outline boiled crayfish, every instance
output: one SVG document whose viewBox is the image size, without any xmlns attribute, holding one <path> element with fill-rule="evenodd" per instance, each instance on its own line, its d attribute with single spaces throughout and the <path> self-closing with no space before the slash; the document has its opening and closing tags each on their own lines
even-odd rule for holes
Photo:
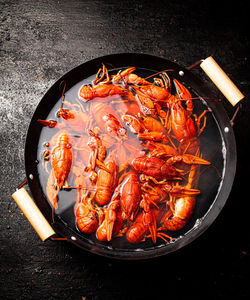
<svg viewBox="0 0 250 300">
<path fill-rule="evenodd" d="M 43 155 L 43 167 L 49 174 L 47 184 L 47 195 L 54 209 L 58 209 L 57 196 L 60 190 L 67 187 L 70 180 L 71 188 L 77 189 L 77 199 L 75 199 L 74 213 L 77 227 L 83 234 L 95 234 L 98 241 L 109 242 L 116 238 L 123 238 L 134 244 L 143 242 L 150 237 L 155 245 L 158 238 L 166 242 L 172 239 L 168 231 L 177 231 L 184 227 L 190 219 L 194 211 L 197 195 L 201 193 L 198 182 L 201 166 L 210 164 L 201 153 L 199 137 L 206 128 L 206 110 L 198 116 L 193 113 L 194 109 L 193 99 L 188 88 L 174 78 L 170 79 L 165 71 L 152 79 L 138 76 L 134 66 L 110 75 L 105 65 L 101 66 L 91 84 L 81 86 L 75 98 L 74 103 L 64 99 L 68 95 L 62 95 L 58 112 L 55 120 L 38 120 L 46 129 L 56 131 L 51 140 L 45 144 L 46 149 Z M 47 171 L 50 162 L 51 172 Z"/>
<path fill-rule="evenodd" d="M 57 196 L 59 191 L 66 183 L 71 169 L 72 161 L 72 146 L 68 134 L 64 132 L 60 134 L 60 132 L 55 136 L 58 137 L 56 146 L 53 148 L 51 156 L 51 165 L 52 169 L 49 176 L 46 188 L 47 195 L 53 207 L 53 211 L 58 208 L 57 200 Z M 53 217 L 54 219 L 54 214 Z"/>
</svg>

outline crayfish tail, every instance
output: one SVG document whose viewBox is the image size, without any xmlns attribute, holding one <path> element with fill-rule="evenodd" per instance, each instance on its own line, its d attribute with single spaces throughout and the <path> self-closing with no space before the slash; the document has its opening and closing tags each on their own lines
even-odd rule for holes
<svg viewBox="0 0 250 300">
<path fill-rule="evenodd" d="M 169 230 L 172 231 L 176 231 L 182 229 L 186 224 L 188 220 L 186 219 L 182 219 L 178 217 L 174 217 L 171 219 L 165 220 L 164 225 L 168 231 Z"/>
</svg>

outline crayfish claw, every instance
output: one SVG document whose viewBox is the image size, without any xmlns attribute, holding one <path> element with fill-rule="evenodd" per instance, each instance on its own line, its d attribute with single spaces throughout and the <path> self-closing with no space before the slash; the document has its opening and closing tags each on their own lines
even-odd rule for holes
<svg viewBox="0 0 250 300">
<path fill-rule="evenodd" d="M 116 215 L 115 211 L 111 210 L 108 213 L 107 229 L 107 241 L 111 241 L 113 232 L 114 224 L 116 219 Z"/>
<path fill-rule="evenodd" d="M 57 124 L 57 122 L 52 120 L 50 121 L 38 119 L 37 121 L 43 125 L 50 128 L 54 128 Z"/>
</svg>

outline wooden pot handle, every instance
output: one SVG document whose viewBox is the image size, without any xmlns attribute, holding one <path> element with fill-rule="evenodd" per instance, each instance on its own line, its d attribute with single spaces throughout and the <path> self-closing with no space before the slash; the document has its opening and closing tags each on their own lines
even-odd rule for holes
<svg viewBox="0 0 250 300">
<path fill-rule="evenodd" d="M 43 241 L 44 241 L 50 237 L 55 234 L 55 232 L 50 225 L 41 212 L 27 192 L 24 187 L 20 189 L 19 189 L 14 193 L 12 195 L 13 198 L 26 217 L 37 233 L 41 239 Z"/>
<path fill-rule="evenodd" d="M 214 59 L 210 56 L 201 62 L 200 66 L 204 71 L 217 87 L 224 95 L 233 106 L 234 106 L 240 101 L 244 98 L 244 96 L 231 80 L 228 76 L 221 68 Z"/>
</svg>

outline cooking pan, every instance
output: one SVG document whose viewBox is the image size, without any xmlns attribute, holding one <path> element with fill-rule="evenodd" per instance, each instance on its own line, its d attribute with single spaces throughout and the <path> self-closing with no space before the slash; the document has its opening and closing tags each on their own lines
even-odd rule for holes
<svg viewBox="0 0 250 300">
<path fill-rule="evenodd" d="M 220 101 L 216 98 L 211 86 L 203 82 L 188 69 L 166 59 L 144 54 L 128 54 L 124 53 L 105 56 L 86 62 L 70 71 L 57 81 L 46 93 L 38 105 L 31 120 L 26 137 L 25 150 L 25 158 L 26 180 L 35 203 L 29 196 L 22 183 L 18 188 L 13 197 L 33 226 L 43 241 L 58 236 L 90 252 L 109 257 L 121 259 L 142 259 L 160 256 L 177 250 L 191 242 L 202 234 L 213 222 L 221 211 L 229 195 L 234 179 L 236 167 L 236 145 L 233 130 L 229 119 Z M 176 79 L 188 87 L 195 98 L 195 111 L 197 115 L 205 109 L 210 111 L 207 115 L 207 125 L 201 137 L 201 152 L 205 154 L 206 159 L 210 160 L 211 166 L 202 168 L 198 186 L 202 193 L 197 198 L 197 203 L 193 214 L 187 225 L 182 229 L 176 232 L 170 232 L 173 240 L 167 243 L 160 240 L 154 245 L 150 239 L 136 245 L 125 242 L 120 238 L 116 238 L 109 242 L 99 242 L 95 236 L 82 234 L 76 229 L 74 214 L 75 197 L 68 196 L 76 191 L 65 192 L 59 200 L 59 208 L 52 221 L 52 208 L 47 198 L 45 190 L 41 160 L 41 149 L 43 141 L 44 127 L 36 120 L 41 119 L 50 119 L 56 111 L 58 102 L 62 93 L 62 82 L 66 82 L 65 97 L 68 97 L 84 83 L 89 83 L 102 64 L 106 65 L 111 73 L 132 66 L 136 67 L 136 73 L 144 77 L 167 69 L 171 77 Z M 235 105 L 244 97 L 211 57 L 199 63 L 207 74 L 224 94 Z"/>
</svg>

